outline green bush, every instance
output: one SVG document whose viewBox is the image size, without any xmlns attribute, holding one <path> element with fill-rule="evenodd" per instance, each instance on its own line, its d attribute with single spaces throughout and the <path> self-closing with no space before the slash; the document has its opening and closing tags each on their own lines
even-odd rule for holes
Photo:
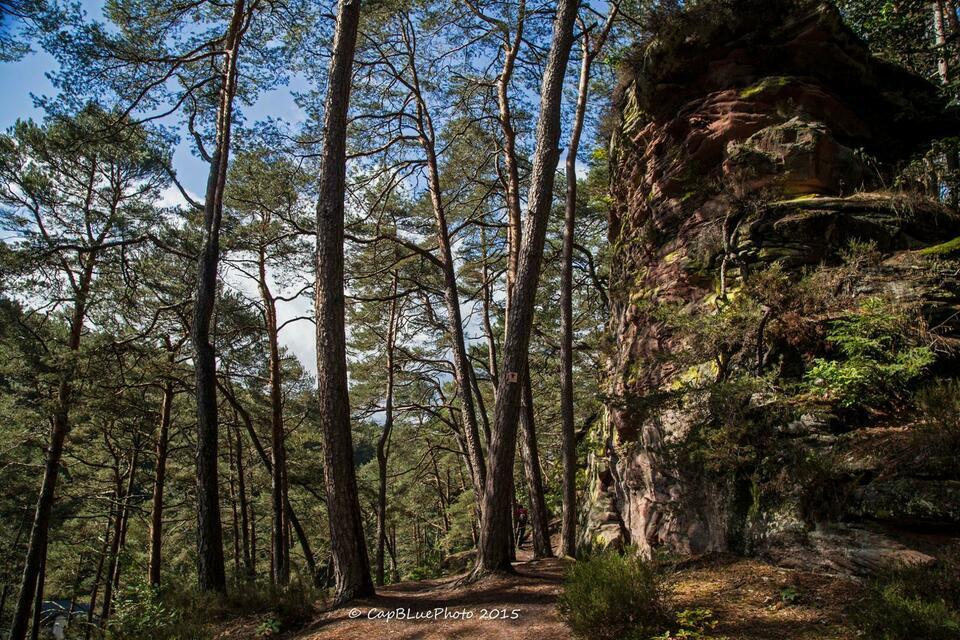
<svg viewBox="0 0 960 640">
<path fill-rule="evenodd" d="M 960 637 L 960 547 L 954 547 L 946 552 L 937 564 L 932 567 L 904 567 L 879 576 L 868 584 L 863 602 L 859 604 L 855 613 L 855 620 L 866 637 L 876 640 L 954 640 Z"/>
<path fill-rule="evenodd" d="M 642 559 L 633 549 L 623 555 L 611 550 L 605 550 L 577 562 L 568 569 L 563 592 L 558 600 L 558 609 L 561 617 L 572 630 L 576 637 L 589 640 L 646 640 L 667 630 L 672 621 L 667 603 L 662 572 L 656 563 Z"/>
<path fill-rule="evenodd" d="M 300 627 L 312 617 L 316 603 L 325 597 L 325 592 L 299 580 L 295 580 L 283 587 L 264 582 L 252 581 L 231 585 L 226 596 L 199 592 L 193 588 L 170 584 L 161 591 L 141 583 L 131 585 L 119 594 L 105 636 L 112 640 L 200 640 L 213 637 L 224 621 L 238 617 L 265 616 L 264 629 L 276 627 L 283 632 Z"/>
<path fill-rule="evenodd" d="M 925 372 L 935 359 L 932 350 L 921 342 L 910 315 L 880 298 L 867 298 L 857 311 L 832 322 L 828 335 L 828 341 L 838 352 L 841 358 L 832 360 L 816 358 L 805 376 L 805 384 L 810 392 L 818 394 L 847 408 L 867 404 L 885 403 L 892 397 L 900 395 L 909 383 Z"/>
<path fill-rule="evenodd" d="M 141 582 L 132 584 L 123 589 L 113 603 L 113 614 L 109 621 L 107 632 L 109 638 L 119 640 L 147 638 L 162 638 L 175 637 L 179 614 L 162 601 L 159 590 Z"/>
</svg>

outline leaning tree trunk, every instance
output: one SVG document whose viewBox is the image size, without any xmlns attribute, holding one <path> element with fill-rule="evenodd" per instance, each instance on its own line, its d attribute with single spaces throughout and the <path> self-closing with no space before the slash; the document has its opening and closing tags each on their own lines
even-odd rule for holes
<svg viewBox="0 0 960 640">
<path fill-rule="evenodd" d="M 553 557 L 549 531 L 549 514 L 545 503 L 543 478 L 539 459 L 535 423 L 535 416 L 531 382 L 529 376 L 529 366 L 524 373 L 521 418 L 522 429 L 521 448 L 522 458 L 529 498 L 529 511 L 533 545 L 534 559 Z"/>
<path fill-rule="evenodd" d="M 458 390 L 461 397 L 467 453 L 470 458 L 475 492 L 479 495 L 484 485 L 486 466 L 480 439 L 471 379 L 472 371 L 467 352 L 454 262 L 446 217 L 442 200 L 438 163 L 436 156 L 432 124 L 427 116 L 426 121 L 427 131 L 421 135 L 428 156 L 429 182 L 431 198 L 437 225 L 437 235 L 444 277 L 444 296 L 447 309 L 450 335 L 453 350 L 454 372 Z"/>
<path fill-rule="evenodd" d="M 387 544 L 386 519 L 387 485 L 387 468 L 390 438 L 393 426 L 394 368 L 394 347 L 396 335 L 398 305 L 397 294 L 398 274 L 394 270 L 392 286 L 392 302 L 386 341 L 386 360 L 387 380 L 383 430 L 377 444 L 376 454 L 378 466 L 377 527 L 377 540 L 375 578 L 377 586 L 383 586 L 385 581 L 385 548 Z"/>
<path fill-rule="evenodd" d="M 44 597 L 46 569 L 47 563 L 46 547 L 42 556 L 40 569 L 37 581 L 37 585 L 33 613 L 33 619 L 31 633 L 31 640 L 38 640 L 40 631 L 41 621 L 42 605 Z"/>
<path fill-rule="evenodd" d="M 346 361 L 344 278 L 344 207 L 346 172 L 346 129 L 360 6 L 360 0 L 340 0 L 327 91 L 317 210 L 316 281 L 316 317 L 319 423 L 324 442 L 324 468 L 332 559 L 335 579 L 335 602 L 339 604 L 355 597 L 369 596 L 374 593 L 360 510 L 353 454 Z"/>
<path fill-rule="evenodd" d="M 69 427 L 69 415 L 72 392 L 73 365 L 72 361 L 62 372 L 59 382 L 43 479 L 36 506 L 18 598 L 10 633 L 10 640 L 24 640 L 30 621 L 30 615 L 41 567 L 45 559 L 49 529 L 49 523 L 64 444 Z M 91 252 L 84 267 L 76 293 L 68 343 L 68 350 L 73 358 L 79 349 L 86 312 L 86 306 L 96 260 L 96 252 Z"/>
<path fill-rule="evenodd" d="M 224 60 L 216 122 L 216 147 L 211 159 L 204 205 L 203 241 L 198 262 L 198 281 L 191 335 L 194 348 L 194 363 L 196 374 L 197 420 L 197 539 L 198 543 L 197 558 L 198 586 L 203 591 L 226 592 L 226 583 L 219 498 L 218 461 L 218 414 L 216 384 L 216 354 L 211 338 L 211 324 L 215 303 L 218 278 L 220 227 L 232 128 L 232 108 L 237 85 L 239 50 L 243 32 L 243 23 L 246 12 L 245 0 L 235 0 L 232 17 L 225 39 Z"/>
<path fill-rule="evenodd" d="M 110 535 L 112 528 L 112 512 L 108 516 L 96 570 L 94 576 L 89 601 L 86 618 L 86 627 L 84 633 L 85 640 L 89 639 L 93 625 L 93 618 L 98 596 L 100 583 L 103 573 L 104 565 L 108 550 L 110 546 Z"/>
<path fill-rule="evenodd" d="M 105 576 L 103 601 L 99 623 L 103 626 L 107 622 L 112 602 L 113 586 L 113 577 L 120 546 L 122 519 L 123 489 L 117 461 L 114 467 L 114 505 L 113 509 L 111 542 L 108 555 L 106 576 Z"/>
<path fill-rule="evenodd" d="M 563 82 L 573 38 L 573 27 L 577 6 L 576 0 L 559 0 L 553 26 L 553 38 L 541 90 L 541 104 L 528 200 L 529 212 L 527 217 L 503 350 L 503 360 L 498 387 L 487 478 L 483 500 L 481 535 L 476 575 L 487 571 L 510 570 L 511 538 L 511 497 L 508 492 L 514 463 L 521 388 L 519 378 L 526 368 L 531 327 L 548 220 L 551 207 L 553 186 L 559 155 L 558 143 L 561 129 L 560 123 Z"/>
</svg>

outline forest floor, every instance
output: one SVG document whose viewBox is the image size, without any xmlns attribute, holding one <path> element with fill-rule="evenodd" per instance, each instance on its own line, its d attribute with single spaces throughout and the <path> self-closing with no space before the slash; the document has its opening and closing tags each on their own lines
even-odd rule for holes
<svg viewBox="0 0 960 640">
<path fill-rule="evenodd" d="M 573 638 L 559 617 L 555 607 L 567 561 L 558 559 L 534 561 L 521 551 L 514 576 L 494 576 L 465 586 L 450 578 L 398 583 L 379 589 L 375 598 L 354 601 L 349 607 L 320 613 L 305 629 L 281 636 L 290 640 L 389 639 L 415 640 L 480 638 L 484 640 L 529 639 L 548 640 Z M 854 640 L 858 635 L 847 622 L 847 613 L 854 605 L 860 591 L 856 582 L 771 565 L 758 560 L 729 557 L 691 563 L 673 573 L 669 580 L 672 607 L 677 611 L 702 607 L 712 611 L 718 624 L 709 637 L 733 640 Z M 254 637 L 255 623 L 247 620 L 217 637 L 222 640 Z"/>
</svg>

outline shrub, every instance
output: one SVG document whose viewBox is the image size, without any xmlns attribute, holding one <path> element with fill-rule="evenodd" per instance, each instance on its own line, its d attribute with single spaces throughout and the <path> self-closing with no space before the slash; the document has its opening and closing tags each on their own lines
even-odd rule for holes
<svg viewBox="0 0 960 640">
<path fill-rule="evenodd" d="M 258 581 L 241 582 L 231 586 L 226 596 L 199 592 L 192 588 L 170 584 L 160 592 L 147 586 L 134 588 L 132 595 L 128 600 L 121 599 L 117 606 L 117 612 L 111 623 L 111 637 L 126 640 L 198 640 L 211 637 L 223 621 L 236 617 L 263 616 L 266 622 L 258 632 L 274 627 L 283 632 L 300 627 L 312 617 L 316 601 L 325 599 L 325 592 L 301 580 L 293 580 L 288 586 L 280 586 Z M 121 607 L 128 604 L 130 615 L 125 615 Z M 158 611 L 170 618 L 163 618 Z"/>
<path fill-rule="evenodd" d="M 577 638 L 592 640 L 645 640 L 666 630 L 671 622 L 664 586 L 663 574 L 656 562 L 644 560 L 632 549 L 623 555 L 611 550 L 605 550 L 583 559 L 571 566 L 567 573 L 563 592 L 558 600 L 558 609 L 561 617 L 570 627 Z"/>
<path fill-rule="evenodd" d="M 107 637 L 119 640 L 147 638 L 170 638 L 176 631 L 179 615 L 162 601 L 159 590 L 145 583 L 140 582 L 129 585 L 119 593 L 113 604 L 113 614 L 109 621 Z"/>
<path fill-rule="evenodd" d="M 805 384 L 811 392 L 820 394 L 846 408 L 868 404 L 885 403 L 890 397 L 900 395 L 909 383 L 922 374 L 934 362 L 934 354 L 928 346 L 922 345 L 908 315 L 881 298 L 867 298 L 857 311 L 831 323 L 827 341 L 839 352 L 841 358 L 836 360 L 815 359 L 805 377 Z"/>
<path fill-rule="evenodd" d="M 863 602 L 859 604 L 854 619 L 866 637 L 877 640 L 956 640 L 960 635 L 960 547 L 956 546 L 947 551 L 937 564 L 932 567 L 903 567 L 879 576 L 868 584 Z"/>
</svg>

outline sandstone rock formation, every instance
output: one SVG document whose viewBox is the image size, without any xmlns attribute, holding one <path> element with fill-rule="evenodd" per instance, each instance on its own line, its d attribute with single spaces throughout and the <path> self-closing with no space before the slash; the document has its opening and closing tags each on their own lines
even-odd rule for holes
<svg viewBox="0 0 960 640">
<path fill-rule="evenodd" d="M 591 435 L 591 485 L 582 512 L 582 544 L 633 544 L 647 554 L 658 548 L 693 555 L 730 550 L 765 553 L 782 559 L 814 556 L 836 571 L 861 572 L 893 560 L 922 561 L 929 557 L 888 538 L 892 526 L 958 531 L 956 464 L 937 471 L 903 462 L 917 446 L 909 426 L 918 420 L 890 390 L 875 399 L 840 399 L 809 376 L 814 363 L 839 357 L 827 336 L 833 323 L 880 298 L 923 330 L 930 358 L 907 386 L 911 391 L 955 366 L 960 323 L 956 264 L 929 250 L 959 235 L 959 217 L 903 177 L 902 169 L 934 137 L 958 129 L 930 83 L 873 57 L 830 5 L 762 2 L 763 24 L 720 10 L 694 9 L 635 53 L 617 96 L 617 121 L 611 145 L 612 332 L 609 419 Z"/>
</svg>

